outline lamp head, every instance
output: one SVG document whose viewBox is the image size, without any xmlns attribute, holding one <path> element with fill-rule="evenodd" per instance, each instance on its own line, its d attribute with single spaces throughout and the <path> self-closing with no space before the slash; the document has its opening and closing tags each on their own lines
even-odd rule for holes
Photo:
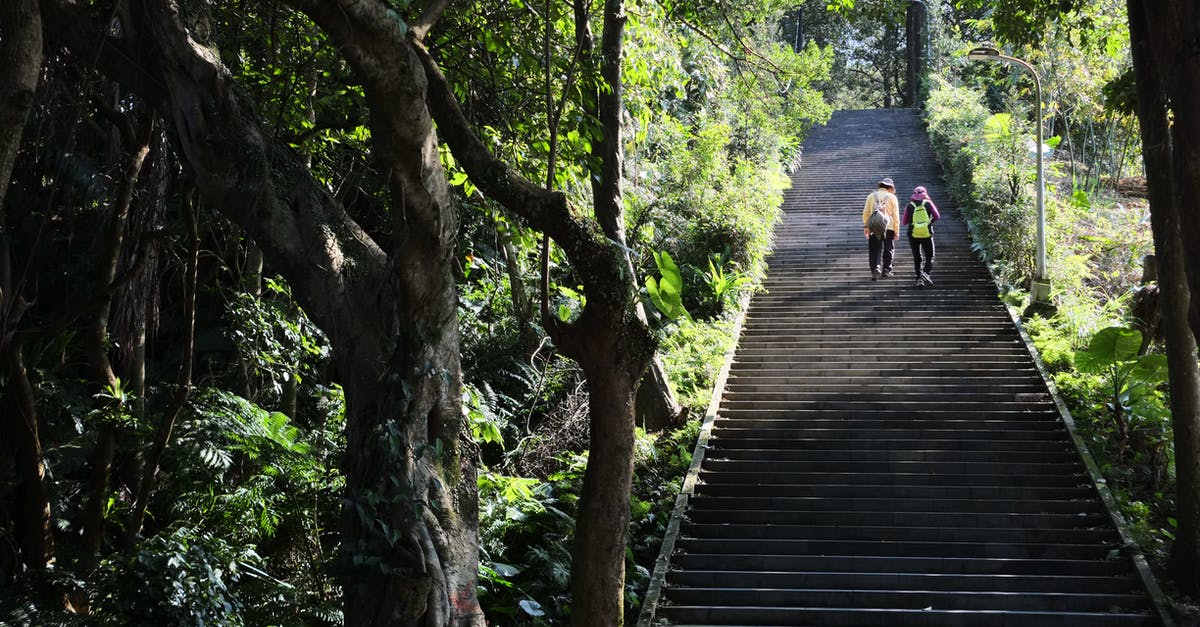
<svg viewBox="0 0 1200 627">
<path fill-rule="evenodd" d="M 971 60 L 998 60 L 1001 55 L 1000 51 L 998 49 L 991 47 L 977 47 L 970 50 L 967 55 L 967 58 Z"/>
</svg>

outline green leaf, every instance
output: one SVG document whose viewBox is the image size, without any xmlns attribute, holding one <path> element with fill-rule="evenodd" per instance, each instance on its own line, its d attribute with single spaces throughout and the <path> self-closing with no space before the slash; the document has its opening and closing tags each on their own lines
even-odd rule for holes
<svg viewBox="0 0 1200 627">
<path fill-rule="evenodd" d="M 1144 383 L 1152 385 L 1157 385 L 1166 381 L 1168 372 L 1167 355 L 1159 354 L 1148 354 L 1140 357 L 1130 374 L 1133 377 Z"/>
<path fill-rule="evenodd" d="M 1080 351 L 1075 353 L 1075 365 L 1080 371 L 1090 373 L 1101 373 L 1106 369 L 1119 363 L 1135 359 L 1141 344 L 1142 337 L 1140 331 L 1116 326 L 1101 330 L 1092 338 L 1086 351 Z"/>
<path fill-rule="evenodd" d="M 664 251 L 652 253 L 661 276 L 658 280 L 651 276 L 646 278 L 645 283 L 650 300 L 662 314 L 673 320 L 683 317 L 689 317 L 682 303 L 682 295 L 683 283 L 681 274 L 677 265 L 668 253 Z"/>
<path fill-rule="evenodd" d="M 1007 113 L 997 113 L 989 117 L 985 123 L 984 132 L 985 139 L 990 142 L 997 142 L 1009 139 L 1012 134 L 1012 115 Z"/>
</svg>

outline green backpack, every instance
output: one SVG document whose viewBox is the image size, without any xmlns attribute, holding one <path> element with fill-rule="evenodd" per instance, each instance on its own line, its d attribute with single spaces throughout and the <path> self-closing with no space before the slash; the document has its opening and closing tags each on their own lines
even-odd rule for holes
<svg viewBox="0 0 1200 627">
<path fill-rule="evenodd" d="M 931 223 L 931 217 L 924 200 L 919 204 L 909 203 L 913 205 L 912 218 L 912 230 L 911 235 L 915 238 L 928 238 L 932 236 Z"/>
</svg>

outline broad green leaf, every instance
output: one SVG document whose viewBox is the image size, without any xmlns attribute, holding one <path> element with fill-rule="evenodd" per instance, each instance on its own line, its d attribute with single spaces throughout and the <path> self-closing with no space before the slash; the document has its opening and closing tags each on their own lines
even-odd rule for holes
<svg viewBox="0 0 1200 627">
<path fill-rule="evenodd" d="M 1087 350 L 1075 352 L 1075 367 L 1084 372 L 1099 373 L 1116 364 L 1136 358 L 1141 344 L 1141 333 L 1136 330 L 1113 326 L 1100 331 L 1091 339 Z"/>
<path fill-rule="evenodd" d="M 1163 354 L 1148 354 L 1139 357 L 1137 362 L 1130 374 L 1135 378 L 1142 382 L 1152 385 L 1157 385 L 1166 381 L 1168 370 L 1167 357 Z"/>
</svg>

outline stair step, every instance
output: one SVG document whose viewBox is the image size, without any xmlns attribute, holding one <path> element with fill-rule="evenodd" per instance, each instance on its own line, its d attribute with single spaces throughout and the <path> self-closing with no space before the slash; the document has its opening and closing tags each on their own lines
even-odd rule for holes
<svg viewBox="0 0 1200 627">
<path fill-rule="evenodd" d="M 759 497 L 763 496 L 831 498 L 840 497 L 860 497 L 872 495 L 886 495 L 896 498 L 933 498 L 966 499 L 986 498 L 1048 500 L 1073 500 L 1098 498 L 1094 487 L 1084 485 L 1061 487 L 1031 486 L 985 486 L 975 485 L 953 486 L 862 484 L 838 484 L 834 483 L 798 484 L 764 483 L 753 484 L 739 483 L 712 483 L 710 479 L 696 485 L 696 493 L 709 496 L 730 497 Z"/>
<path fill-rule="evenodd" d="M 787 497 L 723 497 L 704 495 L 696 495 L 693 500 L 693 507 L 697 510 L 734 510 L 747 509 L 773 511 L 803 511 L 923 512 L 988 513 L 1064 513 L 1068 514 L 1095 513 L 1102 511 L 1098 501 L 1089 500 L 1071 501 L 1054 500 L 1038 501 L 1026 499 L 967 499 L 921 498 Z"/>
<path fill-rule="evenodd" d="M 749 471 L 770 469 L 775 472 L 809 472 L 832 473 L 847 472 L 866 473 L 946 475 L 1049 475 L 1080 474 L 1084 468 L 1080 462 L 1044 463 L 932 462 L 928 461 L 859 461 L 855 460 L 835 461 L 777 461 L 704 459 L 703 468 L 710 471 L 733 470 Z"/>
<path fill-rule="evenodd" d="M 793 556 L 834 554 L 852 556 L 889 557 L 935 557 L 1013 559 L 1062 559 L 1088 561 L 1102 561 L 1116 546 L 1105 544 L 1033 544 L 950 542 L 882 541 L 762 539 L 703 539 L 682 537 L 677 544 L 678 550 L 713 555 L 731 554 L 750 555 L 782 555 Z"/>
<path fill-rule="evenodd" d="M 720 524 L 687 523 L 682 528 L 682 536 L 694 538 L 784 539 L 803 538 L 829 540 L 924 541 L 934 538 L 951 542 L 982 542 L 986 541 L 1043 544 L 1056 542 L 1095 543 L 1114 543 L 1117 535 L 1110 529 L 1096 528 L 1045 529 L 999 528 L 967 528 L 955 526 L 904 527 L 777 524 L 773 525 L 739 524 L 724 523 Z"/>
<path fill-rule="evenodd" d="M 702 478 L 705 483 L 746 483 L 807 484 L 820 483 L 837 484 L 854 483 L 884 485 L 945 487 L 950 486 L 975 486 L 980 487 L 997 486 L 1023 488 L 1046 487 L 1074 487 L 1087 482 L 1088 478 L 1082 471 L 1069 475 L 1030 475 L 1000 474 L 996 475 L 970 474 L 893 473 L 841 472 L 782 472 L 768 468 L 757 471 L 727 465 L 725 470 L 707 470 Z"/>
<path fill-rule="evenodd" d="M 1085 574 L 1092 576 L 1121 575 L 1129 572 L 1128 565 L 1119 560 L 1103 561 L 1050 558 L 1036 559 L 887 556 L 853 556 L 829 554 L 817 555 L 765 555 L 682 553 L 672 559 L 678 569 L 708 569 L 714 563 L 731 570 L 757 570 L 771 572 L 825 571 L 847 573 L 875 573 L 879 572 L 933 574 L 971 574 L 997 577 L 1010 576 L 1070 576 Z"/>
<path fill-rule="evenodd" d="M 1093 593 L 1127 594 L 1140 591 L 1140 582 L 1130 574 L 1106 576 L 1074 575 L 1012 575 L 997 577 L 987 574 L 872 573 L 739 571 L 719 570 L 677 570 L 669 573 L 668 579 L 673 586 L 692 587 L 716 587 L 735 583 L 740 587 L 775 589 L 846 589 L 857 590 L 900 589 L 1004 592 L 1009 593 L 1036 592 Z"/>
<path fill-rule="evenodd" d="M 794 451 L 815 451 L 832 453 L 837 451 L 890 450 L 903 451 L 929 449 L 978 452 L 1042 452 L 1065 453 L 1073 456 L 1077 454 L 1069 443 L 1060 439 L 998 440 L 953 438 L 933 439 L 835 439 L 801 436 L 782 433 L 773 438 L 759 430 L 737 433 L 724 429 L 714 432 L 709 442 L 709 449 L 715 451 L 756 449 L 761 450 L 770 449 Z"/>
<path fill-rule="evenodd" d="M 1017 595 L 1003 592 L 953 591 L 835 589 L 822 588 L 781 590 L 776 589 L 717 587 L 674 587 L 671 596 L 681 605 L 706 604 L 736 606 L 752 600 L 756 607 L 830 607 L 921 610 L 986 610 L 1091 613 L 1142 613 L 1147 605 L 1144 596 L 1135 594 L 1114 594 L 1043 592 L 1027 592 Z"/>
<path fill-rule="evenodd" d="M 1146 614 L 1133 614 L 1009 611 L 997 610 L 972 612 L 966 617 L 961 610 L 913 609 L 884 609 L 867 611 L 843 608 L 770 608 L 704 605 L 699 607 L 681 606 L 667 606 L 660 612 L 678 627 L 688 627 L 692 625 L 777 625 L 839 627 L 960 627 L 967 624 L 973 627 L 1149 627 L 1161 624 L 1156 617 Z"/>
</svg>

